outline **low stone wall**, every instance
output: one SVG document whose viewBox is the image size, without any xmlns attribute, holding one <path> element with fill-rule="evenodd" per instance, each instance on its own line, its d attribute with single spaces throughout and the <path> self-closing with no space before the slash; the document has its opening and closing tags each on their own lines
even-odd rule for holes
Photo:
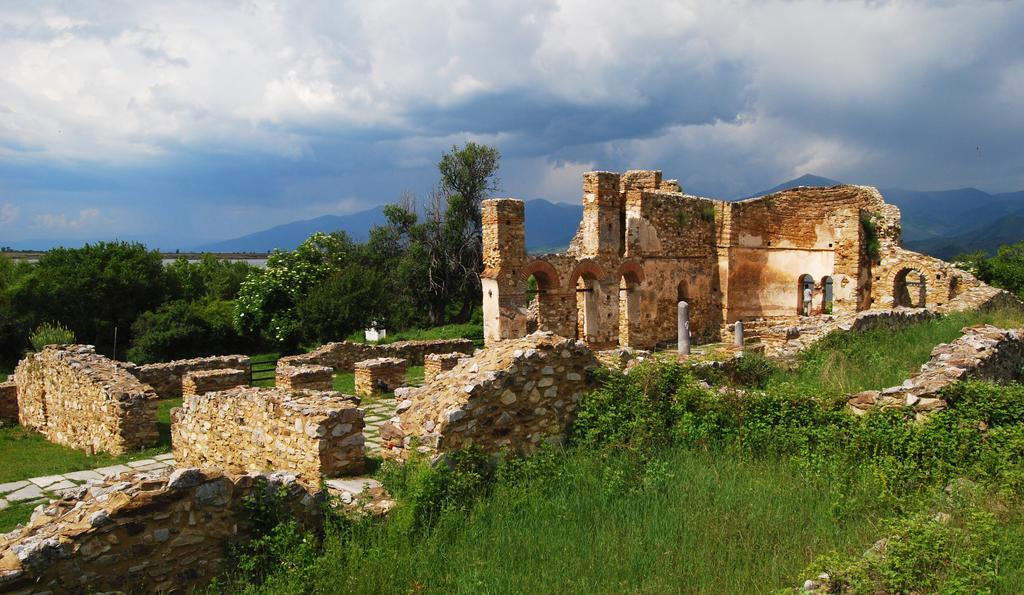
<svg viewBox="0 0 1024 595">
<path fill-rule="evenodd" d="M 250 373 L 244 370 L 227 368 L 221 369 L 187 372 L 184 377 L 182 391 L 183 397 L 205 394 L 211 392 L 222 391 L 241 386 L 248 386 L 250 378 Z"/>
<path fill-rule="evenodd" d="M 266 489 L 268 494 L 284 488 L 286 509 L 305 526 L 315 528 L 319 521 L 319 500 L 289 474 L 251 475 L 236 476 L 185 468 L 166 474 L 125 475 L 89 485 L 35 513 L 28 525 L 0 537 L 0 592 L 34 593 L 139 592 L 189 592 L 206 584 L 221 570 L 227 554 L 225 544 L 245 542 L 251 534 L 252 523 L 243 501 L 257 489 Z"/>
<path fill-rule="evenodd" d="M 644 361 L 652 356 L 651 352 L 627 347 L 622 347 L 614 349 L 595 352 L 596 358 L 603 366 L 614 370 L 627 371 L 636 365 Z"/>
<path fill-rule="evenodd" d="M 874 407 L 887 408 L 910 406 L 920 417 L 927 413 L 944 409 L 947 404 L 940 396 L 942 389 L 958 381 L 968 378 L 1001 381 L 1018 380 L 1024 377 L 1022 366 L 1024 359 L 1024 341 L 1019 330 L 1006 330 L 987 325 L 965 328 L 961 338 L 947 344 L 940 344 L 933 349 L 930 360 L 922 366 L 921 371 L 900 385 L 879 391 L 864 391 L 853 396 L 847 403 L 855 414 L 863 414 Z"/>
<path fill-rule="evenodd" d="M 424 382 L 429 383 L 440 373 L 453 369 L 458 363 L 460 359 L 466 355 L 459 353 L 449 353 L 447 354 L 430 354 L 424 357 Z"/>
<path fill-rule="evenodd" d="M 0 384 L 0 421 L 14 422 L 18 422 L 18 405 L 17 388 L 16 383 L 11 379 Z"/>
<path fill-rule="evenodd" d="M 436 377 L 433 382 L 411 390 L 398 408 L 398 415 L 381 426 L 382 452 L 386 458 L 406 459 L 412 447 L 431 456 L 472 445 L 494 452 L 506 449 L 515 452 L 530 452 L 543 440 L 560 440 L 574 417 L 579 401 L 592 386 L 591 372 L 599 364 L 584 343 L 543 332 L 537 332 L 523 338 L 504 341 L 463 360 L 452 370 Z"/>
<path fill-rule="evenodd" d="M 359 396 L 370 396 L 386 392 L 390 392 L 406 384 L 406 374 L 407 364 L 406 360 L 398 358 L 377 358 L 358 362 L 355 366 L 355 393 Z"/>
<path fill-rule="evenodd" d="M 130 365 L 126 368 L 141 381 L 152 386 L 160 398 L 182 398 L 184 378 L 186 374 L 192 372 L 221 369 L 234 369 L 243 370 L 248 376 L 251 371 L 251 362 L 249 356 L 239 355 L 224 355 L 173 361 L 171 362 L 143 365 Z"/>
<path fill-rule="evenodd" d="M 425 356 L 429 354 L 442 353 L 459 353 L 470 354 L 475 350 L 472 341 L 468 339 L 452 339 L 446 340 L 404 341 L 381 345 L 346 342 L 329 343 L 309 353 L 281 358 L 278 365 L 319 365 L 331 367 L 335 372 L 353 372 L 357 362 L 375 358 L 390 357 L 405 359 L 409 365 L 423 365 Z"/>
<path fill-rule="evenodd" d="M 244 387 L 227 391 L 187 397 L 181 407 L 172 410 L 172 441 L 174 457 L 178 464 L 238 472 L 273 470 L 296 472 L 306 481 L 314 484 L 322 478 L 362 472 L 365 460 L 362 412 L 350 398 L 335 392 L 293 391 L 289 389 Z"/>
<path fill-rule="evenodd" d="M 120 454 L 156 444 L 159 437 L 156 424 L 157 395 L 153 389 L 128 372 L 125 366 L 96 353 L 92 346 L 80 345 L 46 346 L 41 352 L 30 355 L 20 362 L 15 371 L 19 408 L 19 420 L 22 425 L 40 432 L 51 442 L 87 451 Z"/>
<path fill-rule="evenodd" d="M 312 365 L 278 365 L 275 370 L 275 387 L 293 390 L 312 390 L 329 391 L 332 387 L 334 370 L 328 366 Z"/>
</svg>

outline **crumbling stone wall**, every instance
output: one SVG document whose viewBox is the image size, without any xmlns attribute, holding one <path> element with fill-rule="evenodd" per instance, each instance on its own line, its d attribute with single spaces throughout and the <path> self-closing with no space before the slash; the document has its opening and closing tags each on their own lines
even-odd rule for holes
<svg viewBox="0 0 1024 595">
<path fill-rule="evenodd" d="M 588 172 L 583 175 L 583 216 L 579 230 L 565 254 L 526 255 L 523 201 L 506 198 L 485 201 L 482 206 L 484 266 L 482 277 L 485 340 L 488 344 L 524 336 L 532 327 L 583 340 L 595 350 L 623 347 L 650 349 L 676 340 L 677 302 L 689 303 L 691 336 L 698 342 L 718 341 L 738 319 L 753 327 L 803 326 L 802 319 L 851 314 L 871 308 L 890 309 L 904 304 L 893 297 L 903 270 L 922 270 L 930 287 L 925 306 L 940 309 L 963 292 L 982 285 L 972 276 L 941 261 L 900 248 L 899 209 L 886 203 L 876 188 L 842 185 L 829 188 L 798 188 L 734 203 L 683 194 L 676 182 L 663 182 L 658 171 L 632 171 L 624 173 Z M 804 283 L 812 288 L 811 302 L 803 309 Z M 535 295 L 526 291 L 531 275 L 539 288 Z M 879 255 L 868 248 L 878 239 Z M 862 217 L 874 221 L 874 228 L 862 223 Z"/>
<path fill-rule="evenodd" d="M 128 365 L 126 369 L 133 374 L 143 382 L 153 387 L 160 398 L 180 398 L 183 394 L 183 387 L 184 377 L 191 372 L 222 369 L 236 369 L 243 370 L 248 376 L 251 371 L 251 362 L 249 356 L 239 355 L 224 355 L 190 359 L 138 366 L 133 364 Z"/>
<path fill-rule="evenodd" d="M 243 369 L 220 369 L 196 371 L 185 373 L 182 391 L 183 397 L 205 394 L 211 392 L 222 391 L 241 386 L 248 386 L 251 374 Z"/>
<path fill-rule="evenodd" d="M 242 472 L 272 469 L 295 472 L 306 481 L 316 483 L 322 477 L 332 477 L 361 472 L 364 465 L 363 413 L 351 398 L 336 392 L 295 391 L 278 388 L 245 388 L 187 397 L 181 407 L 172 410 L 172 443 L 175 460 L 182 465 Z"/>
<path fill-rule="evenodd" d="M 348 342 L 348 341 L 329 343 L 309 353 L 284 357 L 279 360 L 278 366 L 294 366 L 315 365 L 331 367 L 335 373 L 354 371 L 356 362 L 377 358 L 393 357 L 407 360 L 409 365 L 423 365 L 425 356 L 429 354 L 442 353 L 472 353 L 474 349 L 472 341 L 468 339 L 447 339 L 441 340 L 403 341 L 380 345 Z"/>
<path fill-rule="evenodd" d="M 530 452 L 544 440 L 560 440 L 574 417 L 579 401 L 593 386 L 591 371 L 599 365 L 584 343 L 539 331 L 526 337 L 502 342 L 460 362 L 455 368 L 436 377 L 433 382 L 409 391 L 406 399 L 398 406 L 398 415 L 381 426 L 382 452 L 386 458 L 406 459 L 413 449 L 431 456 L 474 445 L 492 453 L 506 449 L 513 452 Z"/>
<path fill-rule="evenodd" d="M 275 369 L 275 386 L 282 389 L 299 390 L 332 390 L 334 370 L 330 367 L 319 365 L 294 365 L 278 363 Z"/>
<path fill-rule="evenodd" d="M 426 356 L 424 360 L 424 382 L 429 383 L 440 373 L 450 370 L 456 366 L 461 358 L 466 356 L 463 354 L 455 353 L 449 354 L 431 354 Z"/>
<path fill-rule="evenodd" d="M 946 403 L 939 395 L 944 388 L 958 381 L 970 378 L 999 381 L 1016 381 L 1024 377 L 1021 363 L 1024 359 L 1024 338 L 1019 330 L 999 329 L 989 324 L 965 328 L 961 337 L 951 343 L 938 345 L 933 349 L 930 360 L 922 366 L 921 371 L 900 385 L 879 391 L 864 391 L 854 396 L 847 402 L 854 413 L 863 414 L 872 408 L 911 407 L 919 417 L 929 412 L 945 409 Z"/>
<path fill-rule="evenodd" d="M 11 379 L 0 384 L 0 421 L 14 422 L 18 422 L 18 405 L 17 388 L 16 383 Z"/>
<path fill-rule="evenodd" d="M 377 358 L 356 363 L 354 379 L 356 396 L 370 396 L 384 392 L 390 392 L 406 384 L 406 360 L 398 358 Z"/>
<path fill-rule="evenodd" d="M 28 525 L 0 537 L 0 591 L 17 593 L 156 592 L 189 592 L 206 584 L 223 569 L 227 550 L 224 544 L 244 542 L 251 535 L 252 521 L 243 501 L 258 488 L 276 493 L 284 487 L 286 510 L 303 525 L 312 528 L 319 524 L 319 500 L 289 474 L 233 475 L 182 467 L 169 475 L 165 473 L 122 476 L 91 484 L 35 513 Z"/>
<path fill-rule="evenodd" d="M 29 355 L 18 364 L 15 372 L 21 425 L 39 431 L 51 442 L 91 452 L 104 452 L 119 454 L 153 445 L 159 440 L 156 424 L 157 395 L 151 387 L 142 383 L 121 364 L 95 353 L 93 346 L 82 345 L 46 346 L 41 352 Z"/>
</svg>

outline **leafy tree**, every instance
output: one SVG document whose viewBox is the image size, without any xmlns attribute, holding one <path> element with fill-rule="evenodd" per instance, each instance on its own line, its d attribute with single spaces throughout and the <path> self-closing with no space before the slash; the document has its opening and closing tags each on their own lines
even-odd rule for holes
<svg viewBox="0 0 1024 595">
<path fill-rule="evenodd" d="M 297 305 L 313 287 L 351 262 L 357 250 L 343 231 L 330 234 L 314 233 L 294 251 L 276 251 L 269 256 L 266 269 L 253 268 L 241 285 L 235 311 L 235 325 L 243 335 L 262 338 L 284 350 L 294 350 L 303 337 L 296 309 Z"/>
<path fill-rule="evenodd" d="M 1024 241 L 1015 244 L 1001 246 L 995 256 L 990 257 L 983 251 L 959 255 L 955 260 L 956 264 L 974 274 L 983 281 L 990 284 L 1008 290 L 1024 298 Z"/>
<path fill-rule="evenodd" d="M 371 320 L 380 318 L 384 293 L 382 279 L 376 271 L 358 264 L 353 264 L 334 274 L 315 286 L 297 305 L 297 313 L 303 332 L 304 340 L 315 342 L 326 342 L 346 337 L 353 331 L 363 327 Z"/>
<path fill-rule="evenodd" d="M 164 304 L 154 311 L 143 313 L 132 326 L 133 342 L 127 354 L 129 359 L 137 363 L 146 363 L 210 355 L 237 353 L 250 345 L 241 338 L 234 326 L 234 303 L 226 300 L 191 301 L 174 300 Z"/>
<path fill-rule="evenodd" d="M 167 284 L 159 252 L 147 250 L 141 243 L 101 242 L 78 249 L 55 248 L 43 255 L 27 274 L 17 279 L 10 293 L 13 307 L 29 329 L 44 321 L 59 320 L 75 333 L 80 341 L 94 344 L 101 353 L 112 354 L 115 327 L 119 329 L 120 341 L 129 342 L 131 325 L 142 312 L 157 308 L 167 295 Z"/>
<path fill-rule="evenodd" d="M 210 254 L 204 254 L 198 262 L 190 262 L 182 256 L 166 266 L 170 298 L 192 301 L 207 299 L 222 300 L 231 300 L 237 297 L 240 287 L 252 267 L 244 262 L 234 262 L 218 258 Z"/>
</svg>

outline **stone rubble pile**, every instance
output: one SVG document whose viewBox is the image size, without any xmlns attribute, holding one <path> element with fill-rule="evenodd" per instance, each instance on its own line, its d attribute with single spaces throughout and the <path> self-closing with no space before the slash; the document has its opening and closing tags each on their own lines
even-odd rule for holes
<svg viewBox="0 0 1024 595">
<path fill-rule="evenodd" d="M 205 394 L 211 392 L 222 391 L 241 386 L 249 385 L 250 373 L 244 370 L 226 368 L 222 369 L 206 370 L 189 372 L 185 374 L 182 386 L 182 393 L 183 397 Z"/>
<path fill-rule="evenodd" d="M 849 399 L 848 404 L 854 413 L 862 415 L 872 408 L 887 408 L 910 407 L 920 418 L 930 412 L 944 409 L 948 405 L 940 395 L 944 388 L 967 378 L 999 381 L 1020 380 L 1023 374 L 1021 363 L 1024 359 L 1024 341 L 1019 330 L 1004 330 L 988 324 L 965 328 L 961 337 L 951 343 L 938 345 L 933 349 L 930 360 L 923 365 L 919 373 L 906 380 L 903 384 L 878 391 L 873 390 L 860 392 Z"/>
<path fill-rule="evenodd" d="M 356 396 L 370 396 L 392 391 L 406 384 L 406 375 L 407 361 L 400 358 L 376 358 L 355 363 L 354 383 Z"/>
<path fill-rule="evenodd" d="M 438 374 L 431 383 L 411 390 L 397 409 L 398 415 L 381 426 L 382 453 L 386 458 L 407 459 L 412 450 L 431 456 L 473 445 L 490 451 L 530 452 L 544 440 L 560 440 L 574 417 L 579 401 L 592 386 L 591 371 L 600 365 L 583 342 L 568 339 L 545 332 L 537 332 L 519 339 L 504 341 L 463 360 L 452 370 Z"/>
<path fill-rule="evenodd" d="M 627 371 L 636 365 L 644 361 L 653 355 L 650 351 L 641 350 L 628 347 L 622 347 L 614 349 L 598 351 L 594 353 L 598 361 L 604 366 L 611 369 L 623 371 Z"/>
<path fill-rule="evenodd" d="M 180 408 L 172 409 L 172 441 L 174 457 L 179 465 L 219 469 L 234 472 L 262 471 L 272 469 L 297 473 L 304 481 L 315 484 L 323 477 L 357 474 L 363 470 L 365 462 L 362 412 L 358 407 L 358 400 L 337 392 L 295 391 L 278 388 L 245 388 L 188 397 Z"/>
<path fill-rule="evenodd" d="M 40 352 L 29 355 L 18 364 L 15 373 L 20 424 L 43 434 L 50 442 L 88 451 L 119 454 L 153 445 L 159 438 L 156 422 L 157 394 L 150 386 L 141 382 L 121 364 L 96 353 L 92 345 L 50 345 Z"/>
</svg>

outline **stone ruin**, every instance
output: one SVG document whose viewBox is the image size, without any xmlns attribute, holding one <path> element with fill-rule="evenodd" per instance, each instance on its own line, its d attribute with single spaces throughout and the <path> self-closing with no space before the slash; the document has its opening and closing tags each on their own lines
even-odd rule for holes
<svg viewBox="0 0 1024 595">
<path fill-rule="evenodd" d="M 186 376 L 190 373 L 213 370 L 229 369 L 242 371 L 247 377 L 251 375 L 251 362 L 249 356 L 239 355 L 223 355 L 172 361 L 173 362 L 140 365 L 125 363 L 126 369 L 144 383 L 152 386 L 160 398 L 179 398 L 183 396 L 183 387 Z"/>
<path fill-rule="evenodd" d="M 334 371 L 331 367 L 320 365 L 292 365 L 279 362 L 275 369 L 275 387 L 291 390 L 331 390 L 332 386 Z"/>
<path fill-rule="evenodd" d="M 432 354 L 457 353 L 470 354 L 474 351 L 473 341 L 468 339 L 449 339 L 443 340 L 402 341 L 382 345 L 355 343 L 346 341 L 329 343 L 309 353 L 284 357 L 279 360 L 278 365 L 295 367 L 306 366 L 328 366 L 336 373 L 354 371 L 357 362 L 378 358 L 396 358 L 405 359 L 410 366 L 423 365 L 425 356 Z"/>
<path fill-rule="evenodd" d="M 241 387 L 228 391 L 188 397 L 181 407 L 172 410 L 172 443 L 175 460 L 181 465 L 220 469 L 236 472 L 283 470 L 298 473 L 304 480 L 315 484 L 321 478 L 360 473 L 364 466 L 363 415 L 356 400 L 336 392 L 294 391 L 277 388 L 259 388 Z"/>
<path fill-rule="evenodd" d="M 47 346 L 42 351 L 28 356 L 20 362 L 15 371 L 20 425 L 41 432 L 51 442 L 92 453 L 101 452 L 120 454 L 154 445 L 159 439 L 156 423 L 157 395 L 153 388 L 141 382 L 118 363 L 95 353 L 91 346 L 70 345 L 66 346 Z"/>
<path fill-rule="evenodd" d="M 484 271 L 482 277 L 485 340 L 488 346 L 539 329 L 582 340 L 595 351 L 621 347 L 648 349 L 676 342 L 677 302 L 689 303 L 691 335 L 699 342 L 721 342 L 735 322 L 742 320 L 749 340 L 780 336 L 785 343 L 789 329 L 805 328 L 809 337 L 833 316 L 852 316 L 862 311 L 901 308 L 945 309 L 965 294 L 986 286 L 969 274 L 943 261 L 901 248 L 900 211 L 872 187 L 843 185 L 826 188 L 800 187 L 748 200 L 729 202 L 684 194 L 675 181 L 663 180 L 660 171 L 630 171 L 623 174 L 591 171 L 583 175 L 583 219 L 566 253 L 531 256 L 525 250 L 524 202 L 514 199 L 492 199 L 483 202 Z M 970 307 L 972 300 L 959 300 L 962 308 Z"/>
<path fill-rule="evenodd" d="M 191 586 L 207 583 L 221 570 L 227 554 L 226 544 L 246 538 L 253 527 L 243 500 L 257 489 L 285 492 L 284 505 L 302 525 L 314 527 L 320 513 L 320 500 L 290 474 L 234 475 L 183 467 L 170 474 L 127 474 L 88 485 L 36 512 L 26 526 L 0 537 L 0 591 L 23 593 L 51 592 L 64 593 L 149 591 L 154 592 L 188 591 Z"/>
<path fill-rule="evenodd" d="M 356 363 L 354 379 L 355 385 L 355 392 L 357 396 L 371 396 L 387 392 L 392 392 L 397 388 L 404 386 L 406 382 L 407 361 L 403 359 L 397 358 L 376 358 Z"/>
<path fill-rule="evenodd" d="M 223 391 L 242 386 L 248 386 L 251 376 L 251 372 L 240 369 L 225 368 L 221 369 L 202 370 L 185 373 L 182 383 L 182 396 L 185 397 Z"/>
<path fill-rule="evenodd" d="M 980 325 L 963 329 L 963 335 L 951 343 L 938 345 L 933 349 L 930 360 L 922 365 L 920 372 L 908 379 L 901 385 L 879 391 L 875 390 L 863 391 L 853 396 L 847 403 L 852 411 L 860 416 L 873 408 L 895 408 L 910 407 L 919 418 L 927 413 L 944 409 L 948 405 L 941 395 L 943 389 L 961 380 L 972 379 L 998 381 L 1018 381 L 1024 378 L 1024 338 L 1019 330 L 1007 330 L 988 325 Z"/>
<path fill-rule="evenodd" d="M 524 338 L 503 342 L 462 360 L 451 370 L 439 374 L 429 384 L 406 391 L 406 399 L 398 406 L 398 415 L 381 427 L 382 453 L 385 458 L 407 459 L 413 451 L 431 457 L 472 445 L 490 452 L 506 450 L 519 453 L 532 451 L 543 441 L 558 441 L 562 439 L 584 394 L 593 386 L 591 371 L 599 365 L 585 343 L 543 332 L 537 332 Z"/>
<path fill-rule="evenodd" d="M 7 381 L 0 383 L 0 422 L 18 423 L 18 408 L 17 385 L 11 378 Z"/>
<path fill-rule="evenodd" d="M 440 373 L 454 368 L 465 355 L 460 353 L 450 353 L 446 354 L 430 354 L 425 357 L 423 366 L 424 370 L 424 383 L 430 382 Z"/>
</svg>

